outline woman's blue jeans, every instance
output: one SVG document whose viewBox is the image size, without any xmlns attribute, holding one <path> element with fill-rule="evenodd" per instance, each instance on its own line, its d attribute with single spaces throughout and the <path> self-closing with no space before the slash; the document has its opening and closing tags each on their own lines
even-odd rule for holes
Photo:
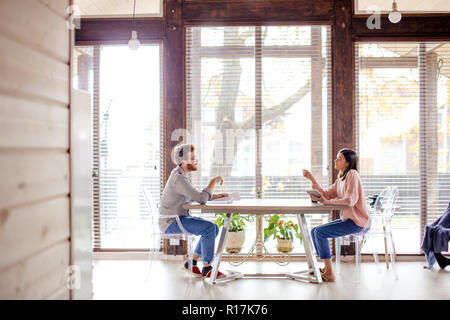
<svg viewBox="0 0 450 320">
<path fill-rule="evenodd" d="M 195 254 L 202 257 L 203 264 L 211 264 L 214 256 L 215 243 L 215 239 L 219 233 L 219 227 L 214 223 L 209 221 L 198 217 L 188 216 L 181 216 L 180 219 L 181 223 L 188 233 L 201 236 L 194 251 Z M 167 229 L 164 233 L 182 233 L 176 221 L 174 221 Z"/>
<path fill-rule="evenodd" d="M 343 221 L 340 218 L 331 222 L 315 227 L 311 230 L 311 234 L 315 249 L 318 255 L 322 259 L 331 259 L 331 257 L 328 239 L 331 238 L 335 238 L 352 234 L 357 233 L 363 230 L 363 228 L 357 225 L 350 219 Z"/>
</svg>

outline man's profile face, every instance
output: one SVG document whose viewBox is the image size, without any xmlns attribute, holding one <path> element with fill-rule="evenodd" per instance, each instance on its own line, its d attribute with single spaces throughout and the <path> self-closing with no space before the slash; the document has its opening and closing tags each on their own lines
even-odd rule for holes
<svg viewBox="0 0 450 320">
<path fill-rule="evenodd" d="M 186 165 L 189 170 L 193 171 L 197 171 L 198 169 L 198 161 L 199 160 L 195 159 L 195 155 L 194 150 L 193 152 L 189 152 L 188 155 L 189 160 Z"/>
</svg>

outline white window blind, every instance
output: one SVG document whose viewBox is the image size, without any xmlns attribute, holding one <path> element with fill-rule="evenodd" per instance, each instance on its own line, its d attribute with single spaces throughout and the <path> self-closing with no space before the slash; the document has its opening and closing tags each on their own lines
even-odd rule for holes
<svg viewBox="0 0 450 320">
<path fill-rule="evenodd" d="M 94 199 L 93 244 L 94 250 L 140 250 L 149 248 L 148 226 L 148 208 L 141 192 L 141 188 L 149 188 L 158 203 L 161 191 L 162 102 L 161 97 L 162 86 L 161 59 L 161 46 L 156 45 L 143 45 L 136 51 L 132 51 L 126 46 L 119 45 L 88 47 L 79 50 L 92 53 L 92 64 L 84 72 L 90 72 L 92 81 L 88 87 L 93 96 L 93 181 Z M 80 70 L 80 76 L 84 73 Z"/>
<path fill-rule="evenodd" d="M 200 160 L 200 169 L 191 176 L 197 188 L 203 188 L 212 176 L 221 175 L 224 180 L 223 187 L 216 187 L 216 192 L 240 191 L 242 198 L 255 198 L 260 189 L 264 198 L 309 198 L 305 191 L 311 185 L 302 175 L 302 168 L 310 169 L 325 188 L 329 183 L 329 172 L 327 167 L 329 156 L 329 147 L 331 91 L 330 26 L 226 26 L 222 27 L 186 27 L 186 81 L 187 125 L 190 141 L 196 145 L 196 155 Z M 326 213 L 323 217 L 315 216 L 313 225 L 329 221 Z M 251 225 L 246 242 L 247 247 L 253 243 Z M 295 250 L 304 250 L 298 246 Z"/>
<path fill-rule="evenodd" d="M 367 195 L 378 194 L 385 186 L 394 185 L 399 186 L 398 209 L 393 221 L 394 237 L 397 253 L 419 253 L 424 226 L 435 221 L 446 209 L 450 200 L 450 168 L 449 151 L 450 115 L 449 111 L 450 87 L 450 43 L 379 42 L 377 43 L 356 43 L 356 96 L 357 137 L 363 186 Z M 376 250 L 383 250 L 383 245 L 377 245 Z"/>
</svg>

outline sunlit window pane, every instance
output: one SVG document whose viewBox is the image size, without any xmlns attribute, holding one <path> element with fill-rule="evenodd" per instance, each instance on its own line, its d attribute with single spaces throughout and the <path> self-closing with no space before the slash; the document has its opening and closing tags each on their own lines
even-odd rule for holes
<svg viewBox="0 0 450 320">
<path fill-rule="evenodd" d="M 161 108 L 160 85 L 160 45 L 144 45 L 137 51 L 132 51 L 126 46 L 105 46 L 101 48 L 100 61 L 100 123 L 99 127 L 100 151 L 100 236 L 102 248 L 148 248 L 148 209 L 141 194 L 141 188 L 150 188 L 154 198 L 158 202 L 160 193 L 160 112 Z"/>
</svg>

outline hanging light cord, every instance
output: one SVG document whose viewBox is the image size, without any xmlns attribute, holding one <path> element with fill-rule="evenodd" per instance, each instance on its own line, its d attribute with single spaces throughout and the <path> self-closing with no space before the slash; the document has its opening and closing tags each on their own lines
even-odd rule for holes
<svg viewBox="0 0 450 320">
<path fill-rule="evenodd" d="M 136 0 L 134 0 L 133 11 L 133 30 L 135 30 L 135 14 L 136 4 Z"/>
</svg>

